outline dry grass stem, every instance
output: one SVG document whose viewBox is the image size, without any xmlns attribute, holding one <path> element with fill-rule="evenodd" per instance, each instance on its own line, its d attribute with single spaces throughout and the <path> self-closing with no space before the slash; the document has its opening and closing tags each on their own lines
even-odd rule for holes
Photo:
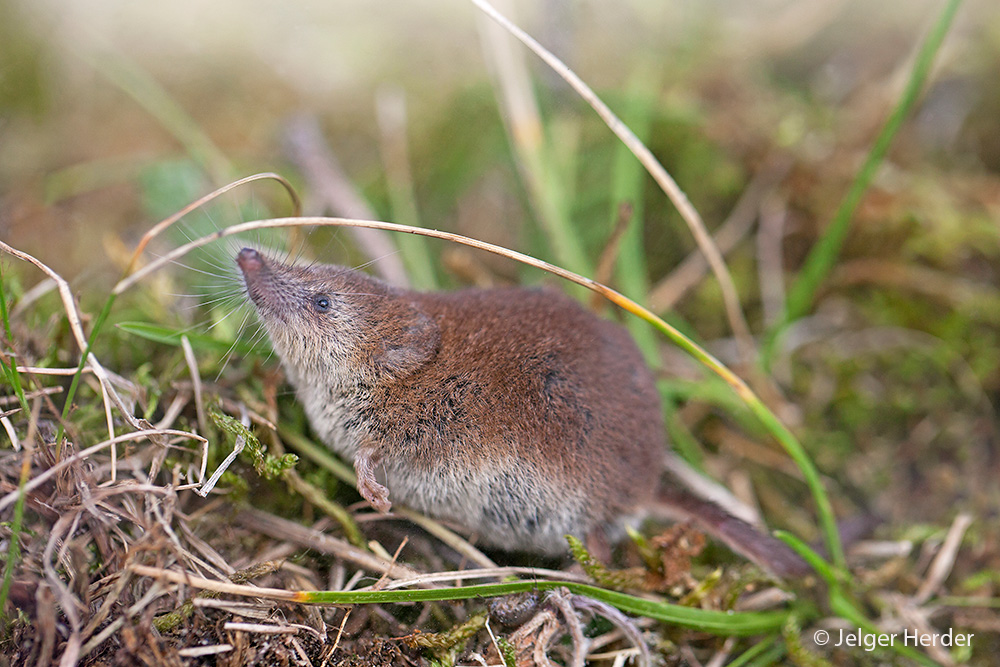
<svg viewBox="0 0 1000 667">
<path fill-rule="evenodd" d="M 36 390 L 25 392 L 25 398 L 30 401 L 38 397 L 49 396 L 59 394 L 63 391 L 63 387 L 47 387 Z M 0 399 L 0 405 L 17 405 L 19 402 L 17 396 L 2 396 Z M 32 369 L 25 369 L 18 366 L 18 373 L 29 372 Z M 12 414 L 21 408 L 18 408 L 9 414 Z"/>
<path fill-rule="evenodd" d="M 647 147 L 635 135 L 580 78 L 560 60 L 542 46 L 537 41 L 506 18 L 485 0 L 470 0 L 479 8 L 529 48 L 564 79 L 598 114 L 611 130 L 630 150 L 671 200 L 685 221 L 718 280 L 722 291 L 731 328 L 740 345 L 744 361 L 749 362 L 755 358 L 755 346 L 748 326 L 743 315 L 735 285 L 722 257 L 695 208 L 691 204 L 684 193 Z"/>
<path fill-rule="evenodd" d="M 254 509 L 246 509 L 237 514 L 237 521 L 253 529 L 276 539 L 290 541 L 320 552 L 332 555 L 353 563 L 371 572 L 385 574 L 391 571 L 394 578 L 412 578 L 419 576 L 418 572 L 402 565 L 395 564 L 356 547 L 347 542 L 294 522 Z"/>
<path fill-rule="evenodd" d="M 21 447 L 20 439 L 18 437 L 16 431 L 7 414 L 4 414 L 0 419 L 0 424 L 2 424 L 11 442 L 12 448 L 15 452 L 20 451 Z"/>
<path fill-rule="evenodd" d="M 196 358 L 189 339 L 187 335 L 181 335 L 181 345 L 191 378 L 193 388 L 197 419 L 199 429 L 201 433 L 209 433 L 208 428 L 207 421 L 202 394 L 202 386 L 200 374 Z"/>
<path fill-rule="evenodd" d="M 940 588 L 944 583 L 951 571 L 963 537 L 973 521 L 972 516 L 966 513 L 960 513 L 955 518 L 937 555 L 931 565 L 924 580 L 913 599 L 914 605 L 920 605 L 928 601 Z"/>
<path fill-rule="evenodd" d="M 532 568 L 511 566 L 440 572 L 422 574 L 410 579 L 401 579 L 387 584 L 383 589 L 388 590 L 418 586 L 426 588 L 430 584 L 452 581 L 466 581 L 480 579 L 502 579 L 510 577 L 535 578 L 542 580 L 554 580 L 583 583 L 593 583 L 588 576 L 568 571 L 563 571 L 540 568 Z"/>
<path fill-rule="evenodd" d="M 45 273 L 56 284 L 71 331 L 82 354 L 87 353 L 88 347 L 82 324 L 82 320 L 67 281 L 49 267 L 29 254 L 16 249 L 1 241 L 0 248 L 11 255 L 34 265 Z M 113 386 L 109 374 L 98 361 L 94 353 L 88 353 L 87 362 L 100 382 L 102 396 L 109 437 L 114 439 L 114 424 L 109 397 L 119 409 L 122 417 L 135 429 L 140 430 L 144 427 L 132 414 Z"/>
<path fill-rule="evenodd" d="M 717 651 L 705 665 L 705 667 L 723 667 L 729 659 L 732 650 L 735 643 L 735 638 L 730 637 L 725 640 L 721 649 Z"/>
<path fill-rule="evenodd" d="M 235 649 L 232 644 L 217 644 L 215 645 L 206 646 L 183 648 L 178 650 L 178 656 L 186 658 L 197 658 L 221 654 L 231 652 Z"/>
<path fill-rule="evenodd" d="M 393 512 L 405 518 L 426 531 L 444 544 L 452 548 L 471 562 L 483 568 L 497 568 L 496 564 L 488 557 L 463 538 L 444 526 L 438 521 L 404 507 L 396 507 Z"/>
<path fill-rule="evenodd" d="M 26 493 L 37 488 L 62 470 L 106 448 L 112 447 L 116 444 L 148 438 L 158 444 L 163 444 L 162 438 L 168 436 L 185 439 L 193 439 L 206 443 L 206 439 L 199 435 L 189 432 L 170 429 L 161 430 L 151 429 L 124 434 L 101 442 L 63 459 L 35 477 L 20 490 L 12 492 L 0 499 L 0 512 L 14 503 L 21 492 Z"/>
<path fill-rule="evenodd" d="M 250 623 L 229 621 L 224 624 L 224 629 L 228 630 L 241 631 L 262 634 L 271 634 L 276 635 L 281 634 L 294 635 L 299 633 L 301 627 L 297 627 Z"/>
<path fill-rule="evenodd" d="M 670 453 L 664 457 L 665 469 L 703 496 L 723 508 L 729 513 L 753 525 L 762 525 L 762 520 L 756 508 L 742 501 L 726 488 L 719 484 L 714 482 L 698 472 L 676 455 Z"/>
<path fill-rule="evenodd" d="M 245 449 L 246 443 L 246 438 L 241 435 L 235 438 L 233 449 L 220 464 L 210 477 L 202 486 L 194 491 L 202 497 L 207 497 L 223 474 L 236 459 L 241 452 Z M 249 419 L 244 408 L 241 414 L 241 424 L 247 427 L 249 426 Z"/>
<path fill-rule="evenodd" d="M 299 215 L 301 211 L 301 204 L 297 193 L 290 183 L 282 176 L 274 173 L 267 172 L 252 175 L 232 182 L 200 198 L 158 223 L 142 236 L 125 270 L 125 275 L 130 274 L 138 265 L 139 259 L 147 246 L 154 238 L 193 211 L 229 192 L 239 188 L 246 184 L 262 180 L 273 180 L 278 182 L 288 194 L 292 201 L 293 207 L 293 215 Z"/>
<path fill-rule="evenodd" d="M 298 592 L 281 589 L 259 587 L 235 584 L 224 581 L 213 580 L 193 575 L 189 573 L 148 566 L 134 564 L 129 567 L 134 574 L 199 589 L 240 596 L 260 598 L 290 602 L 298 601 Z"/>
</svg>

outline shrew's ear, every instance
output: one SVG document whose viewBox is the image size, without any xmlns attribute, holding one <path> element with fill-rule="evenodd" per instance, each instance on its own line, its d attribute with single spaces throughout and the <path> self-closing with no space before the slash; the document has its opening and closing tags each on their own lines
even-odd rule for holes
<svg viewBox="0 0 1000 667">
<path fill-rule="evenodd" d="M 393 322 L 383 333 L 380 348 L 373 359 L 383 372 L 398 377 L 403 377 L 414 372 L 433 358 L 437 352 L 440 342 L 440 331 L 436 322 L 413 303 L 402 304 L 400 313 L 394 313 Z"/>
</svg>

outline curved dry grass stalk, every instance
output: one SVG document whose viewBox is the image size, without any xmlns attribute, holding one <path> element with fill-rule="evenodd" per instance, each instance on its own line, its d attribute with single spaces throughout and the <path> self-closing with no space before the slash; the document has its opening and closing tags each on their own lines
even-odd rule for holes
<svg viewBox="0 0 1000 667">
<path fill-rule="evenodd" d="M 124 273 L 126 276 L 133 272 L 140 256 L 150 242 L 162 232 L 193 211 L 221 196 L 246 184 L 260 180 L 275 179 L 286 191 L 292 200 L 293 206 L 293 215 L 301 215 L 301 203 L 297 193 L 294 188 L 285 178 L 278 174 L 270 172 L 265 172 L 249 176 L 230 183 L 207 194 L 158 223 L 142 236 Z"/>
<path fill-rule="evenodd" d="M 52 269 L 31 255 L 16 249 L 1 241 L 0 248 L 15 257 L 34 265 L 51 278 L 56 284 L 71 331 L 82 354 L 88 352 L 87 338 L 83 332 L 82 319 L 74 301 L 68 282 Z M 114 426 L 109 397 L 113 400 L 125 419 L 136 429 L 142 429 L 111 384 L 109 375 L 93 354 L 89 352 L 87 361 L 100 383 L 109 437 L 114 438 Z"/>
<path fill-rule="evenodd" d="M 235 224 L 185 244 L 161 256 L 118 282 L 111 291 L 114 296 L 119 295 L 149 275 L 195 249 L 225 238 L 250 231 L 273 228 L 291 228 L 303 226 L 354 226 L 421 235 L 448 241 L 495 254 L 548 272 L 599 293 L 616 305 L 650 322 L 656 322 L 676 342 L 681 342 L 682 346 L 726 381 L 746 402 L 759 401 L 748 385 L 714 357 L 696 345 L 678 330 L 664 322 L 649 310 L 602 283 L 523 253 L 454 233 L 387 222 L 327 217 L 298 217 L 265 219 Z"/>
<path fill-rule="evenodd" d="M 755 359 L 755 345 L 741 308 L 735 285 L 720 253 L 700 216 L 683 191 L 646 146 L 611 110 L 577 74 L 533 38 L 499 12 L 487 0 L 470 0 L 480 9 L 536 54 L 573 88 L 576 93 L 596 112 L 614 134 L 626 145 L 673 203 L 691 231 L 697 244 L 706 257 L 720 285 L 730 325 L 741 349 L 741 354 L 746 362 Z"/>
<path fill-rule="evenodd" d="M 273 228 L 287 228 L 305 226 L 354 226 L 421 235 L 449 241 L 502 256 L 543 270 L 603 294 L 616 303 L 627 299 L 614 290 L 596 281 L 523 253 L 454 233 L 387 222 L 330 217 L 296 217 L 265 219 L 235 224 L 185 244 L 161 256 L 118 282 L 112 290 L 113 295 L 119 295 L 152 273 L 182 257 L 193 250 L 224 238 L 255 230 Z"/>
</svg>

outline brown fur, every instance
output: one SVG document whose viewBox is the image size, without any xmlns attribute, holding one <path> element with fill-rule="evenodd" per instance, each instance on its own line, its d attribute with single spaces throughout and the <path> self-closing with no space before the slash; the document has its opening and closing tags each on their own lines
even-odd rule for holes
<svg viewBox="0 0 1000 667">
<path fill-rule="evenodd" d="M 622 327 L 594 316 L 565 296 L 545 290 L 517 288 L 424 293 L 396 289 L 358 272 L 335 266 L 292 267 L 266 259 L 246 248 L 237 256 L 249 293 L 317 434 L 332 448 L 354 462 L 362 495 L 380 511 L 388 511 L 391 499 L 466 527 L 485 543 L 508 550 L 528 550 L 552 555 L 566 552 L 565 535 L 618 537 L 621 521 L 651 505 L 663 465 L 665 438 L 661 407 L 652 376 L 629 334 Z M 728 520 L 707 512 L 710 523 Z"/>
</svg>

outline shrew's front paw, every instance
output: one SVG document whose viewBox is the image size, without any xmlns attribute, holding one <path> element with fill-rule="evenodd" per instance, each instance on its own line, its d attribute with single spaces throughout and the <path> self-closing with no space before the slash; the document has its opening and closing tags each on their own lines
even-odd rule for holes
<svg viewBox="0 0 1000 667">
<path fill-rule="evenodd" d="M 385 486 L 380 484 L 372 478 L 371 480 L 363 481 L 359 478 L 358 485 L 358 489 L 361 495 L 377 510 L 383 513 L 387 513 L 391 507 L 391 503 L 388 498 L 388 490 Z"/>
<path fill-rule="evenodd" d="M 359 454 L 355 459 L 354 465 L 357 476 L 357 487 L 360 494 L 378 511 L 384 513 L 388 512 L 392 506 L 389 500 L 389 490 L 376 480 L 374 472 L 375 465 L 373 460 L 367 456 Z"/>
</svg>

